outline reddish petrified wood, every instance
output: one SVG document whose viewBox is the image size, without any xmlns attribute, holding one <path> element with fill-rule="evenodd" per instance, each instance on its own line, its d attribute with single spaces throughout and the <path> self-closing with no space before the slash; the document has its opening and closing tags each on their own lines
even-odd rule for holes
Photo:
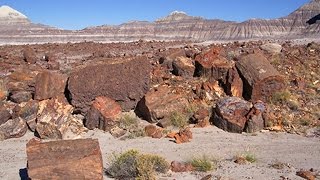
<svg viewBox="0 0 320 180">
<path fill-rule="evenodd" d="M 269 62 L 263 55 L 259 54 L 250 54 L 240 58 L 240 60 L 235 64 L 240 73 L 243 78 L 244 84 L 244 91 L 243 95 L 245 99 L 254 101 L 261 100 L 265 102 L 273 93 L 284 89 L 285 87 L 284 79 L 279 73 Z"/>
<path fill-rule="evenodd" d="M 103 179 L 103 167 L 101 151 L 99 145 L 98 139 L 89 139 L 67 140 L 56 141 L 46 142 L 41 142 L 35 139 L 31 139 L 27 144 L 27 166 L 29 178 L 34 179 L 53 179 L 57 180 L 68 179 L 96 179 Z"/>
</svg>

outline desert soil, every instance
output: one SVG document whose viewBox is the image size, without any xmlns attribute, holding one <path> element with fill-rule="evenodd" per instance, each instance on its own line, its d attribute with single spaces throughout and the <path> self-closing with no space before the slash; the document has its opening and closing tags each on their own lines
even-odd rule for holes
<svg viewBox="0 0 320 180">
<path fill-rule="evenodd" d="M 181 179 L 185 180 L 190 179 L 200 179 L 208 174 L 212 174 L 214 179 L 233 179 L 237 180 L 248 179 L 263 179 L 267 180 L 276 179 L 303 179 L 295 175 L 299 169 L 308 169 L 312 168 L 317 171 L 320 167 L 320 137 L 306 137 L 293 134 L 274 132 L 261 132 L 253 134 L 236 134 L 225 132 L 215 127 L 209 127 L 201 129 L 192 128 L 193 138 L 191 142 L 183 144 L 176 144 L 169 139 L 165 138 L 159 139 L 154 139 L 146 137 L 142 138 L 123 140 L 116 139 L 109 134 L 99 130 L 89 131 L 83 138 L 98 138 L 100 143 L 105 169 L 108 165 L 108 160 L 113 153 L 119 153 L 131 149 L 136 149 L 142 152 L 156 154 L 163 156 L 169 161 L 175 160 L 184 161 L 199 156 L 205 155 L 219 160 L 217 169 L 211 172 L 203 173 L 170 173 L 159 176 L 159 179 L 177 179 Z M 26 167 L 27 161 L 25 147 L 29 139 L 33 138 L 33 134 L 30 132 L 21 138 L 7 140 L 0 143 L 0 179 L 7 180 L 11 180 L 20 179 L 20 175 Z M 248 152 L 256 156 L 257 162 L 250 164 L 242 165 L 234 163 L 231 159 L 235 156 L 241 154 Z M 276 163 L 283 163 L 286 165 L 281 169 L 276 169 L 269 166 Z M 103 179 L 111 179 L 106 176 Z"/>
</svg>

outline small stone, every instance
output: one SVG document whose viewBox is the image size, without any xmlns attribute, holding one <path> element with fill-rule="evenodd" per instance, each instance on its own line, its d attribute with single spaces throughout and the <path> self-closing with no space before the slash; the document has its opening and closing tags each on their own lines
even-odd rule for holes
<svg viewBox="0 0 320 180">
<path fill-rule="evenodd" d="M 171 164 L 171 170 L 174 172 L 189 172 L 194 170 L 194 168 L 191 164 L 191 163 L 184 162 L 172 161 Z"/>
<path fill-rule="evenodd" d="M 297 172 L 296 175 L 308 180 L 315 180 L 315 176 L 311 171 L 305 170 L 301 170 Z"/>
</svg>

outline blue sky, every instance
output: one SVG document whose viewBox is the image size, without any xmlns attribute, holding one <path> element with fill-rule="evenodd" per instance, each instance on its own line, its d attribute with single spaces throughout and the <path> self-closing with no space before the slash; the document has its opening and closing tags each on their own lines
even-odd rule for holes
<svg viewBox="0 0 320 180">
<path fill-rule="evenodd" d="M 310 0 L 112 0 L 26 0 L 0 0 L 0 5 L 8 5 L 29 17 L 33 22 L 45 24 L 66 29 L 81 29 L 90 26 L 109 24 L 120 24 L 132 20 L 140 20 L 153 21 L 160 17 L 163 17 L 175 10 L 183 11 L 190 15 L 196 16 L 200 16 L 211 19 L 219 19 L 237 21 L 243 21 L 252 18 L 265 18 L 270 19 L 285 16 Z"/>
</svg>

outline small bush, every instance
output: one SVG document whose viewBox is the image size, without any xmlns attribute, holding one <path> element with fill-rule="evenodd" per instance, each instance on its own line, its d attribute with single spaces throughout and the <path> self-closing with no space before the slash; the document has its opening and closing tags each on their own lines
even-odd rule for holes
<svg viewBox="0 0 320 180">
<path fill-rule="evenodd" d="M 283 104 L 289 101 L 291 97 L 291 93 L 288 91 L 282 91 L 280 92 L 275 92 L 272 96 L 270 100 L 271 103 L 274 104 L 281 104 L 279 103 Z"/>
<path fill-rule="evenodd" d="M 175 127 L 182 128 L 188 125 L 189 123 L 188 124 L 188 119 L 185 115 L 181 114 L 183 113 L 177 112 L 176 111 L 172 113 L 170 117 L 171 124 Z"/>
<path fill-rule="evenodd" d="M 247 152 L 244 156 L 244 157 L 248 162 L 253 163 L 257 161 L 256 156 L 254 154 Z"/>
<path fill-rule="evenodd" d="M 299 119 L 299 124 L 303 126 L 307 126 L 311 125 L 311 120 L 309 119 L 304 118 L 306 119 Z"/>
<path fill-rule="evenodd" d="M 190 162 L 192 166 L 193 166 L 196 171 L 207 172 L 212 170 L 216 168 L 215 165 L 216 167 L 216 160 L 212 160 L 206 156 L 201 156 L 203 157 L 193 158 Z"/>
<path fill-rule="evenodd" d="M 119 127 L 127 130 L 133 129 L 137 129 L 135 128 L 138 127 L 139 123 L 139 119 L 134 114 L 125 113 L 121 116 L 120 120 L 119 125 Z"/>
<path fill-rule="evenodd" d="M 129 150 L 117 156 L 114 156 L 112 160 L 111 161 L 111 166 L 107 169 L 107 173 L 111 176 L 115 178 L 122 179 L 134 178 L 144 180 L 149 179 L 147 180 L 155 179 L 156 173 L 164 173 L 168 171 L 170 166 L 168 162 L 163 158 L 159 156 L 155 155 L 145 154 L 140 154 L 138 151 L 134 150 Z"/>
</svg>

